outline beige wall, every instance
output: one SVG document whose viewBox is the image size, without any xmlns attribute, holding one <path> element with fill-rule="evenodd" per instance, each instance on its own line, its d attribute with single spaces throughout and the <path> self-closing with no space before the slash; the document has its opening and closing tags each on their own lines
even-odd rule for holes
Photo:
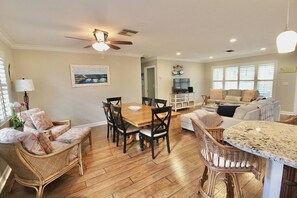
<svg viewBox="0 0 297 198">
<path fill-rule="evenodd" d="M 38 107 L 46 111 L 50 118 L 57 120 L 64 119 L 71 119 L 74 125 L 80 125 L 106 121 L 102 107 L 102 100 L 105 100 L 107 97 L 118 96 L 122 97 L 123 102 L 141 102 L 141 71 L 140 58 L 119 56 L 110 56 L 98 54 L 70 53 L 60 52 L 25 50 L 13 50 L 14 55 L 16 74 L 16 79 L 25 78 L 33 79 L 35 87 L 35 91 L 29 92 L 30 102 L 30 107 Z M 87 65 L 108 65 L 110 69 L 110 73 L 111 85 L 107 86 L 99 86 L 74 88 L 71 86 L 70 71 L 70 64 Z M 18 100 L 22 101 L 23 94 L 19 93 Z"/>
<path fill-rule="evenodd" d="M 169 96 L 172 91 L 173 82 L 173 78 L 190 78 L 190 84 L 194 89 L 195 94 L 196 96 L 196 100 L 201 100 L 200 95 L 205 93 L 205 88 L 204 90 L 205 84 L 204 65 L 201 63 L 192 62 L 178 61 L 161 60 L 157 60 L 157 73 L 158 91 L 157 95 L 159 99 L 160 98 L 169 100 Z M 172 76 L 172 67 L 177 64 L 179 65 L 183 65 L 183 68 L 184 74 L 180 76 Z"/>
<path fill-rule="evenodd" d="M 295 98 L 296 80 L 296 73 L 280 73 L 279 71 L 281 67 L 292 66 L 297 67 L 297 50 L 293 53 L 285 54 L 274 54 L 258 56 L 249 57 L 223 61 L 209 63 L 205 65 L 206 87 L 205 87 L 208 92 L 211 87 L 211 66 L 220 66 L 236 64 L 241 63 L 248 63 L 266 61 L 271 61 L 275 60 L 277 63 L 277 69 L 275 83 L 275 90 L 274 97 L 279 101 L 281 105 L 281 109 L 284 111 L 294 111 L 294 103 L 297 103 L 297 98 Z"/>
</svg>

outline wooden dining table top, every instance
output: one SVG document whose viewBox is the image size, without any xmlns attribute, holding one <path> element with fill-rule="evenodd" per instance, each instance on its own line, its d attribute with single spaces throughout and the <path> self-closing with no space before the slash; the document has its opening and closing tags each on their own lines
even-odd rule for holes
<svg viewBox="0 0 297 198">
<path fill-rule="evenodd" d="M 152 118 L 152 113 L 151 109 L 155 107 L 151 106 L 149 106 L 133 102 L 135 103 L 129 103 L 123 104 L 121 105 L 122 109 L 122 114 L 124 121 L 125 121 L 137 127 L 143 127 L 151 124 Z M 131 106 L 138 106 L 142 108 L 138 110 L 132 110 L 128 108 Z M 180 113 L 172 111 L 171 116 L 172 117 L 174 117 L 180 115 Z"/>
</svg>

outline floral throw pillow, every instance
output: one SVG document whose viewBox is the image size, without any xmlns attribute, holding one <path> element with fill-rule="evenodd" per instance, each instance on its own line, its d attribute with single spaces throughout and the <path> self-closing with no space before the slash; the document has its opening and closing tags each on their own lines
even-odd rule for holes
<svg viewBox="0 0 297 198">
<path fill-rule="evenodd" d="M 31 115 L 32 113 L 36 113 L 40 111 L 40 109 L 38 108 L 32 108 L 34 109 L 30 109 L 26 111 L 24 111 L 17 113 L 18 118 L 25 122 L 25 126 L 26 125 L 32 128 L 36 128 L 35 127 L 31 119 Z"/>
<path fill-rule="evenodd" d="M 46 153 L 44 149 L 39 142 L 37 136 L 33 133 L 31 133 L 31 134 L 27 136 L 22 140 L 22 144 L 25 149 L 29 152 L 36 155 L 45 155 Z"/>
<path fill-rule="evenodd" d="M 45 113 L 44 111 L 42 111 L 35 113 L 31 114 L 31 118 L 33 122 L 33 123 L 37 130 L 42 131 L 40 130 L 45 130 L 51 127 L 53 127 L 53 123 L 51 121 Z"/>
<path fill-rule="evenodd" d="M 39 142 L 47 154 L 51 153 L 53 152 L 53 148 L 51 144 L 51 142 L 47 134 L 46 134 L 42 132 L 41 132 L 38 134 L 38 138 Z"/>
</svg>

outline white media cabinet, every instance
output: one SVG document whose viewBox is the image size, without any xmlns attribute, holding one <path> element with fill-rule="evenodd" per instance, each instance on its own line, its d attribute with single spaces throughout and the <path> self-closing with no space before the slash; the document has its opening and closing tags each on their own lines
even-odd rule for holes
<svg viewBox="0 0 297 198">
<path fill-rule="evenodd" d="M 170 94 L 169 102 L 172 107 L 172 108 L 175 112 L 180 109 L 189 108 L 194 107 L 195 105 L 195 93 L 180 93 L 178 94 Z"/>
</svg>

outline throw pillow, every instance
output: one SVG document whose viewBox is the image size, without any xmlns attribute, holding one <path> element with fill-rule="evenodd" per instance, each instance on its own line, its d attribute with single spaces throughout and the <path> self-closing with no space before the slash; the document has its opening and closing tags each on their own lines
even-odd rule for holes
<svg viewBox="0 0 297 198">
<path fill-rule="evenodd" d="M 249 112 L 257 109 L 257 105 L 253 104 L 248 104 L 250 105 L 242 106 L 236 109 L 234 114 L 233 117 L 233 118 L 242 119 L 244 118 L 248 111 Z"/>
<path fill-rule="evenodd" d="M 32 128 L 35 128 L 33 123 L 31 119 L 31 115 L 32 113 L 36 113 L 40 111 L 40 109 L 38 108 L 32 108 L 34 109 L 30 109 L 26 111 L 24 111 L 17 113 L 18 118 L 25 122 L 25 126 L 26 125 Z"/>
<path fill-rule="evenodd" d="M 27 136 L 31 133 L 26 133 L 16 130 L 12 128 L 4 128 L 0 130 L 0 143 L 15 143 L 21 141 Z"/>
<path fill-rule="evenodd" d="M 38 139 L 41 145 L 47 154 L 51 153 L 53 152 L 53 148 L 51 144 L 51 142 L 47 134 L 46 134 L 42 132 L 41 131 L 38 135 Z"/>
<path fill-rule="evenodd" d="M 244 93 L 242 100 L 242 101 L 247 102 L 252 102 L 250 101 L 255 100 L 255 95 L 256 97 L 257 90 L 245 90 Z"/>
<path fill-rule="evenodd" d="M 215 112 L 208 112 L 207 114 L 200 117 L 201 122 L 207 127 L 205 128 L 211 128 L 216 127 L 223 122 L 223 120 L 220 115 L 219 115 Z"/>
<path fill-rule="evenodd" d="M 36 129 L 40 131 L 45 130 L 51 127 L 53 127 L 53 123 L 51 121 L 45 113 L 44 111 L 42 111 L 35 113 L 31 114 L 31 118 L 33 122 L 34 126 L 35 124 Z"/>
<path fill-rule="evenodd" d="M 221 100 L 223 99 L 223 90 L 221 89 L 211 89 L 210 92 L 210 99 L 214 99 Z"/>
<path fill-rule="evenodd" d="M 29 152 L 36 155 L 45 155 L 46 153 L 44 149 L 39 142 L 37 136 L 33 133 L 31 133 L 31 134 L 25 137 L 23 141 L 22 139 L 22 144 L 25 149 Z"/>
<path fill-rule="evenodd" d="M 222 116 L 233 117 L 234 114 L 237 107 L 239 107 L 239 105 L 219 105 L 218 108 L 217 113 Z"/>
<path fill-rule="evenodd" d="M 241 96 L 242 94 L 242 90 L 238 89 L 229 89 L 227 93 L 227 95 L 234 96 Z"/>
<path fill-rule="evenodd" d="M 235 96 L 227 95 L 225 98 L 225 100 L 236 101 L 240 101 L 241 99 L 241 97 L 239 96 Z"/>
</svg>

